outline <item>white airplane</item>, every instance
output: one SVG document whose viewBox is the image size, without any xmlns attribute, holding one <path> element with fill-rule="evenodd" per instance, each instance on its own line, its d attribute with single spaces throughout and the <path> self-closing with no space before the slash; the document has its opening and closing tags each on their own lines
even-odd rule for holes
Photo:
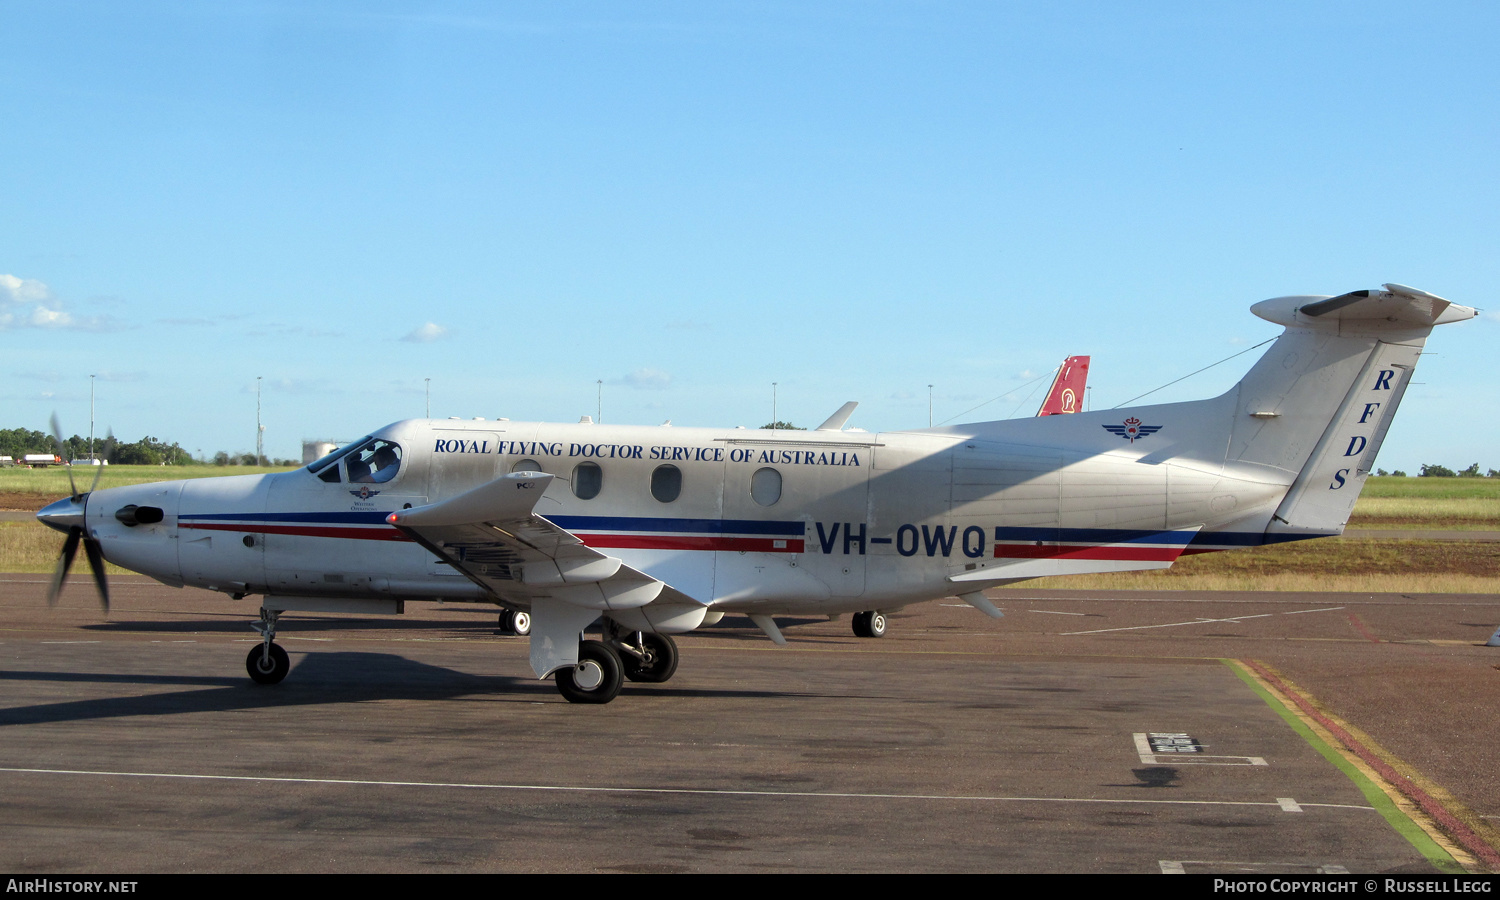
<svg viewBox="0 0 1500 900">
<path fill-rule="evenodd" d="M 774 616 L 880 611 L 955 595 L 994 618 L 1001 615 L 982 590 L 1042 576 L 1167 568 L 1183 554 L 1341 534 L 1433 326 L 1472 318 L 1477 311 L 1411 288 L 1389 283 L 1384 290 L 1271 299 L 1251 309 L 1286 330 L 1236 386 L 1215 399 L 874 434 L 843 428 L 856 404 L 847 403 L 817 430 L 804 432 L 442 420 L 398 421 L 295 472 L 166 482 L 78 493 L 40 510 L 39 520 L 68 534 L 51 597 L 82 542 L 106 603 L 101 558 L 169 584 L 260 597 L 262 641 L 247 656 L 248 673 L 259 683 L 277 683 L 289 672 L 288 656 L 274 641 L 278 617 L 288 610 L 398 613 L 413 601 L 494 604 L 530 637 L 530 666 L 571 701 L 601 703 L 614 699 L 624 679 L 660 683 L 672 677 L 679 657 L 671 636 L 744 613 L 776 643 L 784 643 Z M 602 640 L 581 637 L 600 618 Z"/>
</svg>

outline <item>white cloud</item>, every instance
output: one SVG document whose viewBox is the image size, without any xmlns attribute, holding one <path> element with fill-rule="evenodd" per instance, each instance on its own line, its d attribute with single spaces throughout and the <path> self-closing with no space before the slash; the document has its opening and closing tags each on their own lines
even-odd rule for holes
<svg viewBox="0 0 1500 900">
<path fill-rule="evenodd" d="M 114 327 L 111 321 L 103 317 L 79 317 L 60 309 L 60 304 L 45 283 L 34 279 L 23 279 L 10 274 L 0 274 L 0 330 L 15 328 L 98 331 L 109 330 Z"/>
<path fill-rule="evenodd" d="M 642 368 L 621 377 L 609 380 L 611 385 L 621 385 L 639 389 L 660 390 L 668 388 L 672 381 L 672 375 L 666 372 L 649 368 Z"/>
<path fill-rule="evenodd" d="M 15 305 L 29 303 L 44 303 L 51 298 L 50 291 L 44 283 L 31 279 L 22 279 L 9 274 L 0 274 L 0 301 L 8 305 Z"/>
<path fill-rule="evenodd" d="M 429 343 L 448 337 L 448 329 L 428 321 L 399 340 L 406 342 L 421 343 Z"/>
</svg>

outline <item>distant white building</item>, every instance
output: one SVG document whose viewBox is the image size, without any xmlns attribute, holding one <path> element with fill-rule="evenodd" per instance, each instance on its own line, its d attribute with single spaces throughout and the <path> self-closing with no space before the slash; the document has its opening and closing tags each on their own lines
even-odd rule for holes
<svg viewBox="0 0 1500 900">
<path fill-rule="evenodd" d="M 321 441 L 304 441 L 302 445 L 303 450 L 302 457 L 303 465 L 316 461 L 339 447 L 341 444 L 337 442 Z"/>
</svg>

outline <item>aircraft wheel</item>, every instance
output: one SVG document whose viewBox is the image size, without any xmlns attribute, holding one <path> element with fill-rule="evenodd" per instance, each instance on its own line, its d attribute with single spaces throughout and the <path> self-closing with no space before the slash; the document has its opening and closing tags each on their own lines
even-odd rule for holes
<svg viewBox="0 0 1500 900">
<path fill-rule="evenodd" d="M 642 633 L 642 642 L 647 654 L 647 660 L 642 660 L 630 654 L 620 654 L 625 678 L 637 683 L 662 683 L 668 681 L 674 674 L 678 664 L 678 651 L 674 640 L 670 636 L 651 633 Z"/>
<path fill-rule="evenodd" d="M 555 677 L 556 685 L 560 693 L 570 702 L 598 704 L 608 703 L 618 695 L 623 683 L 623 666 L 619 654 L 611 647 L 599 641 L 583 641 L 579 644 L 578 661 L 575 666 L 559 670 Z"/>
<path fill-rule="evenodd" d="M 886 617 L 879 611 L 866 611 L 855 614 L 852 619 L 852 625 L 854 634 L 859 637 L 879 638 L 885 635 L 888 625 Z"/>
<path fill-rule="evenodd" d="M 524 637 L 529 635 L 531 628 L 531 621 L 529 613 L 521 611 L 506 610 L 499 616 L 499 628 L 502 633 L 515 635 Z"/>
<path fill-rule="evenodd" d="M 285 650 L 273 642 L 268 648 L 269 652 L 268 657 L 265 645 L 258 645 L 252 648 L 246 660 L 247 672 L 256 683 L 265 685 L 276 684 L 282 681 L 288 673 L 290 668 L 289 658 Z"/>
</svg>

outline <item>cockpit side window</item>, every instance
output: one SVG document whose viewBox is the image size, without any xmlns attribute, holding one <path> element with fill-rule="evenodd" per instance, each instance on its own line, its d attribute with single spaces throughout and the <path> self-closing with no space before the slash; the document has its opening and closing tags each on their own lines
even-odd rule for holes
<svg viewBox="0 0 1500 900">
<path fill-rule="evenodd" d="M 367 443 L 368 438 L 363 438 L 338 448 L 306 466 L 307 470 L 311 473 L 319 476 L 322 480 L 336 484 L 339 480 L 337 462 L 351 452 Z"/>
<path fill-rule="evenodd" d="M 345 457 L 344 462 L 348 483 L 386 483 L 395 478 L 400 468 L 401 460 L 401 447 L 393 442 L 384 439 L 370 438 Z"/>
</svg>

